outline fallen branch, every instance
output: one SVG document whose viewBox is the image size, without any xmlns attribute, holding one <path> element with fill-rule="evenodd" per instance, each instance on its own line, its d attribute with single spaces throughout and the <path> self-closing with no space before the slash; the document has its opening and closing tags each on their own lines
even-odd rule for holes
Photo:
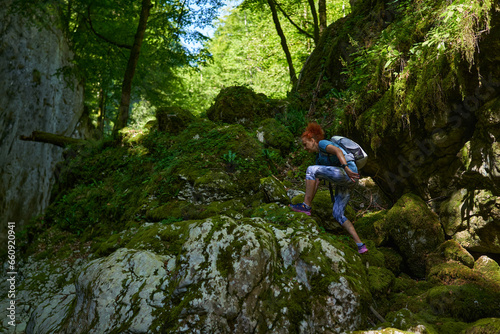
<svg viewBox="0 0 500 334">
<path fill-rule="evenodd" d="M 377 319 L 382 322 L 382 323 L 386 321 L 372 306 L 369 306 L 370 311 L 374 314 Z"/>
<path fill-rule="evenodd" d="M 52 144 L 60 147 L 64 148 L 70 145 L 80 145 L 85 143 L 85 140 L 68 137 L 61 135 L 54 134 L 40 131 L 33 131 L 30 136 L 25 136 L 21 135 L 19 139 L 26 141 L 30 141 L 46 143 Z"/>
</svg>

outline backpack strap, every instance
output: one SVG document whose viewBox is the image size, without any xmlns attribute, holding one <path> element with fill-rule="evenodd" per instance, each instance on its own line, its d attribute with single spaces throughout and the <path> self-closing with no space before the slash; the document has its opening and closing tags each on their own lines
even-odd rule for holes
<svg viewBox="0 0 500 334">
<path fill-rule="evenodd" d="M 334 196 L 331 182 L 329 182 L 329 190 L 331 199 L 333 204 L 335 203 L 335 198 Z"/>
</svg>

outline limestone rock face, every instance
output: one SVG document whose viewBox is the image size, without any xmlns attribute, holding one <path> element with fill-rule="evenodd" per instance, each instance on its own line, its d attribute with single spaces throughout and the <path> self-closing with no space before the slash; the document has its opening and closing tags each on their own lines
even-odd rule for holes
<svg viewBox="0 0 500 334">
<path fill-rule="evenodd" d="M 55 28 L 48 29 L 44 28 L 40 29 L 18 15 L 7 13 L 9 6 L 1 5 L 0 10 L 0 78 L 0 172 L 0 241 L 3 246 L 7 221 L 16 221 L 18 229 L 32 216 L 41 212 L 48 204 L 53 179 L 52 175 L 55 164 L 62 159 L 62 149 L 53 145 L 19 140 L 20 135 L 29 135 L 35 130 L 55 133 L 67 136 L 75 135 L 75 130 L 83 110 L 83 90 L 75 78 L 57 73 L 65 67 L 70 65 L 71 55 L 67 42 L 62 32 Z"/>
<path fill-rule="evenodd" d="M 44 333 L 49 327 L 52 332 L 69 333 L 101 333 L 117 330 L 128 333 L 160 333 L 167 332 L 186 333 L 205 332 L 238 333 L 260 332 L 264 333 L 315 332 L 340 333 L 358 328 L 363 322 L 362 304 L 370 298 L 362 263 L 354 250 L 321 237 L 313 220 L 307 219 L 291 228 L 267 223 L 262 218 L 245 218 L 237 221 L 223 215 L 199 221 L 185 221 L 170 225 L 154 224 L 123 233 L 121 237 L 129 241 L 126 248 L 120 248 L 109 256 L 91 261 L 81 271 L 74 283 L 66 286 L 58 292 L 49 294 L 32 313 L 26 333 Z M 304 215 L 289 213 L 301 219 Z"/>
</svg>

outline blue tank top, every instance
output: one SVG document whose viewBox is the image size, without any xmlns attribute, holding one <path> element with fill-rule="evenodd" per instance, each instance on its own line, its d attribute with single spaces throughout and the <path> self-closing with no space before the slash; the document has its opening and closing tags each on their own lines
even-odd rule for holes
<svg viewBox="0 0 500 334">
<path fill-rule="evenodd" d="M 339 148 L 345 156 L 348 167 L 354 172 L 356 173 L 358 172 L 357 167 L 351 153 L 349 155 L 344 149 L 337 144 L 335 144 L 328 140 L 320 140 L 319 143 L 319 152 L 316 161 L 316 165 L 322 165 L 329 166 L 340 167 L 340 162 L 336 155 L 329 154 L 326 152 L 326 148 L 329 144 Z"/>
</svg>

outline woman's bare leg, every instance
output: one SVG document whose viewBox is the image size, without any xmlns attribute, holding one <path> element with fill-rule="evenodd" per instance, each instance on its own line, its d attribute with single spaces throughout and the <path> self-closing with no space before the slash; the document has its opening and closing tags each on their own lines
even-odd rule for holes
<svg viewBox="0 0 500 334">
<path fill-rule="evenodd" d="M 361 239 L 358 236 L 353 224 L 348 220 L 346 220 L 342 225 L 352 237 L 355 243 L 362 243 Z"/>
<path fill-rule="evenodd" d="M 306 190 L 305 194 L 304 203 L 310 207 L 317 191 L 320 180 L 312 180 L 306 179 L 305 184 L 306 182 Z"/>
</svg>

